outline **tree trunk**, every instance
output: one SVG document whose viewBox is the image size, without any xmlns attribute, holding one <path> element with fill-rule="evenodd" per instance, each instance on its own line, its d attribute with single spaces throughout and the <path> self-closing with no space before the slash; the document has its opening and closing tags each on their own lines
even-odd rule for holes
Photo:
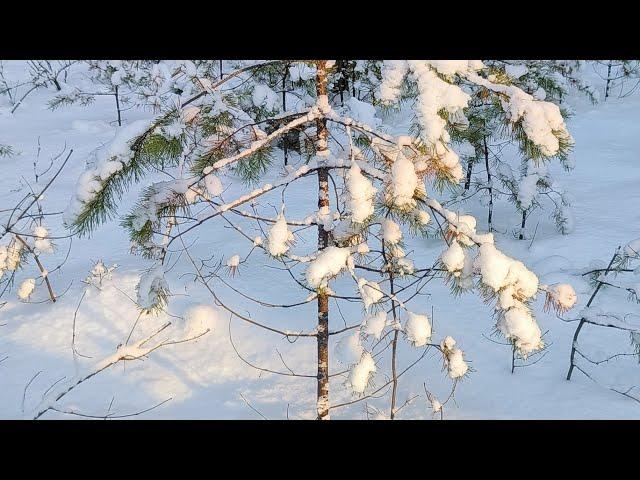
<svg viewBox="0 0 640 480">
<path fill-rule="evenodd" d="M 398 381 L 397 372 L 397 364 L 396 366 L 397 356 L 398 330 L 396 329 L 393 336 L 392 345 L 392 393 L 390 411 L 390 418 L 392 421 L 395 417 Z M 390 293 L 393 298 L 395 294 L 395 288 L 393 272 L 390 272 L 389 281 L 390 279 Z M 396 303 L 392 299 L 392 312 L 394 324 L 394 329 L 398 320 L 397 319 Z M 384 263 L 388 263 L 386 259 Z"/>
<path fill-rule="evenodd" d="M 472 158 L 468 161 L 466 178 L 464 188 L 465 191 L 469 190 L 472 173 L 473 163 L 473 158 Z"/>
<path fill-rule="evenodd" d="M 329 330 L 328 326 L 329 314 L 329 298 L 326 292 L 320 291 L 317 298 L 318 316 L 317 341 L 317 420 L 329 420 Z M 329 199 L 328 168 L 319 168 L 318 173 L 318 208 L 320 213 L 329 213 Z M 316 154 L 320 157 L 328 154 L 328 131 L 325 118 L 316 120 L 317 137 Z M 317 97 L 327 96 L 327 74 L 326 61 L 317 61 L 316 90 Z M 328 247 L 328 233 L 320 222 L 318 228 L 318 251 Z"/>
<path fill-rule="evenodd" d="M 487 144 L 486 137 L 483 137 L 484 149 L 485 163 L 487 175 L 487 180 L 489 196 L 488 217 L 488 231 L 492 232 L 493 228 L 492 227 L 493 202 L 492 179 L 490 171 L 489 157 Z M 524 219 L 523 217 L 523 223 Z M 523 224 L 524 229 L 524 223 Z"/>
<path fill-rule="evenodd" d="M 356 95 L 356 87 L 355 89 L 356 83 L 356 78 L 355 67 L 352 76 L 352 96 L 357 98 Z"/>
<path fill-rule="evenodd" d="M 521 227 L 519 235 L 519 240 L 523 240 L 524 238 L 524 234 L 526 223 L 527 212 L 525 209 L 522 213 L 522 218 Z"/>
<path fill-rule="evenodd" d="M 118 126 L 122 126 L 121 119 L 121 113 L 119 101 L 119 94 L 118 85 L 116 85 L 115 88 L 115 99 L 117 111 L 117 116 Z"/>
<path fill-rule="evenodd" d="M 286 82 L 288 71 L 288 65 L 285 65 L 284 72 L 282 79 L 282 105 L 283 113 L 286 112 L 287 107 L 286 106 Z M 283 141 L 284 165 L 288 165 L 288 139 L 290 136 L 288 131 L 283 137 Z"/>
<path fill-rule="evenodd" d="M 609 60 L 607 72 L 607 77 L 605 93 L 605 102 L 609 95 L 609 94 L 611 78 L 612 60 Z"/>
</svg>

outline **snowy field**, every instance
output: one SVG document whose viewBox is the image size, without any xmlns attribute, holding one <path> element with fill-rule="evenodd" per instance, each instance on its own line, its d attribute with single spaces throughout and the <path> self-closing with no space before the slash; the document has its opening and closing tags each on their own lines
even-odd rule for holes
<svg viewBox="0 0 640 480">
<path fill-rule="evenodd" d="M 217 309 L 211 333 L 187 344 L 167 346 L 140 360 L 117 364 L 77 387 L 57 407 L 87 415 L 128 414 L 163 404 L 136 417 L 166 419 L 315 419 L 316 378 L 285 377 L 254 369 L 237 356 L 266 369 L 316 375 L 316 341 L 302 337 L 293 342 L 240 321 Z M 125 341 L 138 317 L 135 286 L 150 262 L 130 253 L 129 239 L 115 219 L 99 227 L 91 237 L 74 238 L 55 238 L 56 252 L 42 257 L 49 271 L 66 260 L 49 278 L 60 299 L 52 305 L 42 284 L 25 303 L 12 291 L 0 311 L 0 419 L 29 418 L 51 384 L 77 376 L 113 353 Z M 571 195 L 575 229 L 566 236 L 558 233 L 548 211 L 535 210 L 527 225 L 534 238 L 518 241 L 512 234 L 520 220 L 511 204 L 500 200 L 493 214 L 497 245 L 507 254 L 523 261 L 545 283 L 569 283 L 575 288 L 579 303 L 563 317 L 573 319 L 584 306 L 593 289 L 581 275 L 595 259 L 606 264 L 616 248 L 640 236 L 640 94 L 593 105 L 575 94 L 567 100 L 575 113 L 566 123 L 576 143 L 572 155 L 576 168 L 568 174 L 554 164 L 556 178 Z M 589 369 L 598 383 L 575 371 L 571 382 L 565 381 L 575 323 L 562 322 L 554 312 L 543 312 L 543 296 L 534 301 L 534 309 L 548 347 L 535 364 L 511 372 L 511 349 L 500 336 L 493 336 L 492 308 L 472 292 L 453 298 L 448 287 L 437 279 L 429 283 L 426 296 L 419 298 L 422 311 L 431 313 L 435 334 L 454 336 L 473 370 L 457 386 L 454 403 L 447 404 L 446 419 L 640 419 L 640 403 L 611 390 L 640 385 L 640 368 L 635 357 L 623 357 Z M 56 168 L 36 179 L 33 171 L 43 172 L 53 157 L 64 151 L 56 165 L 73 149 L 68 164 L 41 201 L 49 212 L 64 211 L 91 151 L 112 139 L 116 130 L 112 97 L 100 97 L 90 106 L 72 105 L 52 111 L 45 106 L 53 92 L 41 89 L 28 96 L 13 115 L 4 98 L 0 97 L 0 144 L 11 144 L 15 154 L 0 158 L 0 218 L 5 224 L 7 212 L 31 188 L 38 192 Z M 303 302 L 307 293 L 294 288 L 287 273 L 274 268 L 262 251 L 256 251 L 224 280 L 244 294 L 273 303 Z M 442 359 L 430 353 L 399 380 L 398 405 L 410 400 L 396 415 L 402 419 L 433 419 L 422 384 L 438 396 L 447 396 L 450 382 L 442 373 Z M 309 331 L 316 326 L 316 302 L 286 309 L 260 308 L 221 283 L 216 293 L 237 310 L 282 330 Z M 237 253 L 243 259 L 252 248 L 238 233 L 219 220 L 185 238 L 195 256 L 225 261 Z M 167 312 L 184 317 L 196 305 L 214 305 L 209 292 L 193 278 L 189 260 L 175 253 L 167 279 L 173 294 Z M 586 324 L 581 335 L 581 345 L 595 359 L 630 349 L 628 333 Z M 288 188 L 287 217 L 304 219 L 317 200 L 307 193 L 317 187 L 314 175 Z M 376 409 L 386 414 L 390 398 L 386 395 L 330 411 L 332 419 L 377 418 Z M 595 299 L 595 307 L 632 312 L 639 309 L 623 293 L 609 292 Z M 415 258 L 431 264 L 442 251 L 442 240 L 420 239 L 406 247 L 415 250 Z M 330 303 L 332 328 L 339 328 L 363 316 L 359 304 L 337 307 Z M 99 291 L 82 283 L 98 259 L 107 266 L 118 265 Z M 344 386 L 346 375 L 331 377 L 331 404 L 347 402 L 356 397 Z M 486 204 L 467 202 L 463 208 L 478 218 L 478 232 L 486 230 Z M 419 357 L 421 351 L 403 343 L 397 359 L 401 370 Z M 140 331 L 150 331 L 171 317 L 140 317 Z M 345 369 L 333 339 L 330 348 L 330 373 Z M 60 214 L 48 221 L 50 235 L 67 236 Z M 123 112 L 125 124 L 152 117 L 149 112 L 130 110 Z M 295 247 L 301 251 L 316 238 L 315 229 L 303 231 Z M 122 214 L 136 201 L 139 186 L 124 195 Z M 18 77 L 25 65 L 8 61 L 5 73 Z M 261 234 L 248 219 L 242 226 L 251 237 Z M 338 279 L 335 288 L 354 291 L 347 278 Z M 50 410 L 43 418 L 79 418 Z M 276 215 L 280 197 L 278 191 L 269 197 Z M 372 384 L 383 385 L 387 381 L 381 368 Z M 26 270 L 17 272 L 16 287 L 30 274 Z M 394 128 L 402 129 L 402 120 L 394 119 Z M 73 323 L 77 354 L 72 351 Z M 238 187 L 233 185 L 226 194 L 232 197 Z M 162 177 L 144 179 L 143 185 Z"/>
</svg>

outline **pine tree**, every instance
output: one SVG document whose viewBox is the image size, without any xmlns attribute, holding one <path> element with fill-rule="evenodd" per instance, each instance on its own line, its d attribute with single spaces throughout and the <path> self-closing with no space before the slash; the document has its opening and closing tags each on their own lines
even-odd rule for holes
<svg viewBox="0 0 640 480">
<path fill-rule="evenodd" d="M 636 60 L 607 60 L 594 62 L 596 70 L 605 83 L 604 92 L 604 102 L 616 91 L 619 98 L 625 97 L 635 92 L 640 84 L 640 61 Z"/>
<path fill-rule="evenodd" d="M 455 203 L 473 198 L 479 192 L 486 192 L 488 207 L 487 224 L 489 231 L 493 231 L 493 210 L 496 199 L 506 197 L 515 207 L 521 219 L 515 236 L 524 240 L 526 222 L 534 209 L 552 207 L 552 216 L 559 231 L 564 234 L 572 230 L 572 217 L 568 195 L 551 175 L 548 167 L 555 159 L 568 172 L 574 167 L 570 157 L 572 138 L 567 135 L 559 135 L 559 149 L 551 156 L 537 148 L 518 124 L 512 126 L 504 122 L 500 100 L 489 97 L 483 89 L 476 88 L 466 114 L 468 121 L 463 127 L 453 131 L 453 138 L 458 141 L 467 161 L 466 178 L 463 191 L 454 196 Z M 581 80 L 579 75 L 581 64 L 576 61 L 550 61 L 528 60 L 524 61 L 491 61 L 487 63 L 490 74 L 497 83 L 516 86 L 537 100 L 545 100 L 560 106 L 568 91 L 575 90 L 587 96 L 592 101 L 596 100 L 591 88 Z M 469 193 L 472 182 L 472 172 L 477 164 L 484 168 L 484 178 L 477 176 L 473 179 L 473 192 Z M 568 110 L 560 107 L 560 112 L 565 119 L 570 115 Z M 518 155 L 511 154 L 514 146 Z"/>
<path fill-rule="evenodd" d="M 394 418 L 401 407 L 397 401 L 399 378 L 435 348 L 453 385 L 448 399 L 470 368 L 457 341 L 448 336 L 435 343 L 429 315 L 410 310 L 410 301 L 436 276 L 451 285 L 453 295 L 476 289 L 487 302 L 496 301 L 496 327 L 523 358 L 543 347 L 542 334 L 533 315 L 531 301 L 539 290 L 547 291 L 524 264 L 499 252 L 492 234 L 477 233 L 475 218 L 447 208 L 434 197 L 437 192 L 456 187 L 466 176 L 454 146 L 457 134 L 472 123 L 466 114 L 475 95 L 493 108 L 491 122 L 473 118 L 482 128 L 477 138 L 491 138 L 497 125 L 505 128 L 533 162 L 563 154 L 571 142 L 558 106 L 533 97 L 479 61 L 308 61 L 226 62 L 217 79 L 192 76 L 192 87 L 175 92 L 157 117 L 123 126 L 111 143 L 97 150 L 78 184 L 66 217 L 70 228 L 81 235 L 91 234 L 100 224 L 118 214 L 123 193 L 156 170 L 168 173 L 171 178 L 141 189 L 138 202 L 121 220 L 138 252 L 153 262 L 138 284 L 138 304 L 143 311 L 161 311 L 172 294 L 164 273 L 173 248 L 182 245 L 198 280 L 231 316 L 289 339 L 315 339 L 317 346 L 317 419 L 328 419 L 332 410 L 360 402 L 392 385 L 389 417 Z M 206 275 L 202 259 L 193 259 L 185 240 L 189 234 L 217 222 L 232 227 L 252 251 L 261 250 L 289 274 L 295 286 L 311 294 L 303 303 L 317 304 L 317 327 L 310 332 L 282 330 L 244 315 L 219 296 L 209 282 L 229 283 L 218 273 L 225 263 Z M 352 401 L 330 404 L 329 340 L 340 337 L 339 346 L 350 354 L 347 384 L 356 396 Z M 307 197 L 318 205 L 303 219 L 291 220 L 285 195 L 308 176 L 317 176 L 317 191 Z M 405 250 L 409 238 L 427 236 L 443 240 L 444 252 L 430 264 L 416 265 Z M 338 329 L 330 315 L 329 300 L 362 302 L 364 319 Z M 414 113 L 413 131 L 392 135 L 380 119 L 381 112 L 391 114 L 409 106 Z M 315 249 L 294 254 L 303 248 L 289 227 L 316 225 Z M 283 163 L 284 136 L 296 131 L 301 137 L 299 158 Z M 423 351 L 414 363 L 400 370 L 396 358 L 403 337 L 407 345 Z M 390 347 L 391 379 L 379 387 L 372 384 Z M 270 192 L 279 192 L 282 204 L 275 219 L 264 211 Z M 287 93 L 287 76 L 299 103 L 285 108 L 277 91 Z M 245 218 L 256 222 L 262 234 L 252 238 L 238 224 Z M 225 185 L 249 185 L 251 189 L 232 199 L 226 198 Z M 236 277 L 243 262 L 235 255 L 225 266 Z M 339 276 L 352 280 L 351 291 L 336 291 Z M 294 68 L 314 73 L 293 78 Z M 252 211 L 241 210 L 243 205 L 251 205 Z"/>
</svg>

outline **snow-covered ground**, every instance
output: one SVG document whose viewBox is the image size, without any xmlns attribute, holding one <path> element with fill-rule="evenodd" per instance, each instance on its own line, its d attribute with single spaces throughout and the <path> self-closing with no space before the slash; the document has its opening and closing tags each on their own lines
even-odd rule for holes
<svg viewBox="0 0 640 480">
<path fill-rule="evenodd" d="M 78 387 L 61 402 L 61 408 L 92 415 L 137 413 L 167 399 L 171 400 L 137 418 L 287 418 L 315 418 L 315 378 L 286 377 L 258 371 L 239 359 L 233 346 L 250 362 L 273 370 L 315 374 L 316 341 L 302 338 L 292 342 L 218 313 L 213 331 L 196 341 L 159 350 L 143 360 L 119 364 Z M 128 237 L 115 220 L 100 227 L 91 238 L 74 238 L 66 264 L 50 278 L 57 293 L 63 293 L 56 304 L 46 303 L 46 288 L 39 286 L 29 302 L 21 302 L 13 292 L 0 313 L 0 358 L 8 357 L 0 363 L 0 418 L 27 417 L 53 382 L 69 379 L 110 355 L 126 339 L 139 314 L 133 300 L 139 276 L 151 263 L 129 253 Z M 579 273 L 594 260 L 608 261 L 616 247 L 640 236 L 640 122 L 640 95 L 593 106 L 581 99 L 574 99 L 575 114 L 567 123 L 576 143 L 573 155 L 576 167 L 571 173 L 555 172 L 572 196 L 576 230 L 564 237 L 556 231 L 549 212 L 535 212 L 528 225 L 537 231 L 533 240 L 517 241 L 510 233 L 520 222 L 512 207 L 502 200 L 493 214 L 499 248 L 522 261 L 538 275 L 542 283 L 570 282 L 578 294 L 578 306 L 565 316 L 572 319 L 587 301 L 591 288 Z M 439 338 L 451 334 L 463 349 L 474 372 L 456 388 L 456 405 L 446 409 L 446 419 L 492 418 L 640 418 L 640 404 L 606 388 L 625 389 L 640 382 L 640 366 L 634 358 L 622 358 L 592 369 L 598 385 L 576 371 L 571 382 L 565 380 L 575 323 L 566 323 L 542 309 L 543 297 L 535 303 L 538 320 L 549 348 L 536 364 L 511 372 L 511 350 L 492 334 L 491 307 L 472 294 L 452 298 L 449 288 L 437 280 L 429 283 L 429 295 L 419 300 L 423 312 L 433 312 L 434 329 Z M 49 212 L 64 211 L 90 151 L 113 137 L 115 113 L 112 97 L 99 97 L 94 105 L 66 107 L 52 112 L 45 107 L 51 92 L 37 92 L 28 97 L 14 115 L 0 102 L 0 143 L 11 144 L 16 155 L 0 159 L 0 210 L 12 207 L 30 186 L 37 191 L 50 177 L 34 178 L 34 161 L 39 156 L 37 171 L 44 171 L 50 159 L 65 148 L 74 150 L 69 163 L 42 202 Z M 293 287 L 288 274 L 272 268 L 263 253 L 255 252 L 227 280 L 244 293 L 271 303 L 302 302 L 307 294 Z M 398 402 L 421 395 L 400 411 L 398 418 L 431 418 L 422 383 L 438 396 L 447 394 L 449 382 L 442 374 L 441 359 L 430 354 L 400 380 Z M 316 320 L 315 302 L 289 309 L 258 308 L 221 284 L 218 294 L 236 308 L 278 328 L 291 331 L 312 330 Z M 198 257 L 227 261 L 237 253 L 243 260 L 251 246 L 219 220 L 186 239 Z M 193 280 L 189 261 L 175 255 L 176 263 L 167 278 L 173 292 L 168 312 L 182 316 L 192 305 L 213 304 L 209 292 Z M 627 336 L 619 331 L 587 326 L 581 334 L 581 344 L 596 359 L 630 348 Z M 288 190 L 287 216 L 302 218 L 316 202 L 306 194 L 315 188 L 315 178 L 307 178 Z M 82 283 L 96 260 L 118 266 L 100 291 Z M 341 313 L 331 304 L 331 323 L 334 329 L 360 320 L 360 306 L 341 306 Z M 441 241 L 422 240 L 407 247 L 416 249 L 416 260 L 432 263 L 442 249 Z M 598 307 L 629 311 L 636 308 L 621 295 L 609 291 L 594 303 Z M 345 374 L 331 378 L 332 404 L 354 398 L 344 386 Z M 363 402 L 331 411 L 332 418 L 367 418 Z M 60 237 L 55 254 L 42 256 L 50 270 L 66 257 L 70 240 Z M 403 344 L 399 361 L 401 370 L 419 356 L 421 350 Z M 485 230 L 486 206 L 468 203 L 465 207 L 479 219 L 478 231 Z M 66 234 L 59 215 L 49 223 L 50 233 L 62 237 Z M 150 330 L 167 317 L 142 317 L 140 328 Z M 388 396 L 367 401 L 368 406 L 388 410 Z M 331 373 L 344 370 L 331 344 Z M 125 111 L 126 122 L 149 117 L 148 112 Z M 139 186 L 125 195 L 123 213 L 134 203 Z M 71 347 L 74 317 L 76 325 L 76 356 Z M 336 288 L 353 289 L 346 279 L 336 281 Z M 76 418 L 51 411 L 43 418 Z M 249 220 L 244 225 L 249 235 L 259 234 Z M 32 274 L 25 270 L 18 273 L 17 284 Z M 373 381 L 380 386 L 388 380 L 380 373 Z M 279 205 L 278 194 L 273 194 L 273 205 Z M 305 251 L 302 238 L 295 247 Z M 16 74 L 21 65 L 9 64 Z"/>
</svg>

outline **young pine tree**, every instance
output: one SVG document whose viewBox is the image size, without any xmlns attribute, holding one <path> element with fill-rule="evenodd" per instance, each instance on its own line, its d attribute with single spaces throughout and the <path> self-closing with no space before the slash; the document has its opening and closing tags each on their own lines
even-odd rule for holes
<svg viewBox="0 0 640 480">
<path fill-rule="evenodd" d="M 466 114 L 476 93 L 495 106 L 495 123 L 485 122 L 483 134 L 492 135 L 494 125 L 504 125 L 534 159 L 559 155 L 569 137 L 558 106 L 535 98 L 510 82 L 497 76 L 480 61 L 431 61 L 339 62 L 319 60 L 306 62 L 282 61 L 226 62 L 224 77 L 193 77 L 193 96 L 178 92 L 157 117 L 123 126 L 112 142 L 96 151 L 77 185 L 66 217 L 70 228 L 80 234 L 91 234 L 101 224 L 120 213 L 122 194 L 145 178 L 155 179 L 149 187 L 139 189 L 139 202 L 120 220 L 137 251 L 152 263 L 138 284 L 138 306 L 145 311 L 161 311 L 170 299 L 169 264 L 184 262 L 221 307 L 233 317 L 288 339 L 315 341 L 316 372 L 313 376 L 261 368 L 271 373 L 315 380 L 317 419 L 328 419 L 332 411 L 366 400 L 391 386 L 388 418 L 393 418 L 410 400 L 399 406 L 400 378 L 435 349 L 451 382 L 450 400 L 457 383 L 471 371 L 458 342 L 448 335 L 437 339 L 431 320 L 419 298 L 429 282 L 438 277 L 450 285 L 454 294 L 475 290 L 488 302 L 495 302 L 497 328 L 523 358 L 543 347 L 542 335 L 531 308 L 538 291 L 549 291 L 525 265 L 499 251 L 492 233 L 478 233 L 476 218 L 444 207 L 437 199 L 438 192 L 461 183 L 466 175 L 452 141 L 460 125 L 471 124 Z M 241 276 L 250 255 L 257 250 L 288 274 L 292 285 L 307 297 L 292 305 L 267 304 L 273 308 L 301 308 L 314 304 L 315 329 L 292 331 L 243 313 L 221 297 L 214 284 L 225 284 L 244 298 L 263 306 L 267 303 L 225 280 L 220 272 L 226 267 L 233 278 Z M 216 268 L 210 269 L 211 261 L 196 257 L 187 240 L 198 231 L 212 235 L 226 225 L 246 244 L 248 254 L 218 261 Z M 381 120 L 382 113 L 397 110 L 409 100 L 415 116 L 415 132 L 392 132 Z M 407 247 L 428 236 L 442 240 L 443 253 L 421 265 Z M 300 139 L 299 154 L 290 156 L 285 165 L 283 137 L 294 131 Z M 336 350 L 348 367 L 345 372 L 330 373 L 330 340 L 337 340 Z M 341 376 L 354 397 L 333 403 L 331 393 Z M 336 319 L 352 301 L 362 306 L 359 314 L 348 314 L 343 327 Z M 400 349 L 409 353 L 416 348 L 420 353 L 414 361 L 400 367 Z M 290 104 L 280 102 L 282 92 L 299 100 Z M 245 221 L 254 222 L 258 235 L 248 234 Z M 151 176 L 154 170 L 165 174 L 161 181 Z M 389 366 L 388 380 L 383 379 L 384 364 Z M 270 202 L 280 203 L 273 217 Z M 432 406 L 442 404 L 430 393 Z"/>
</svg>

